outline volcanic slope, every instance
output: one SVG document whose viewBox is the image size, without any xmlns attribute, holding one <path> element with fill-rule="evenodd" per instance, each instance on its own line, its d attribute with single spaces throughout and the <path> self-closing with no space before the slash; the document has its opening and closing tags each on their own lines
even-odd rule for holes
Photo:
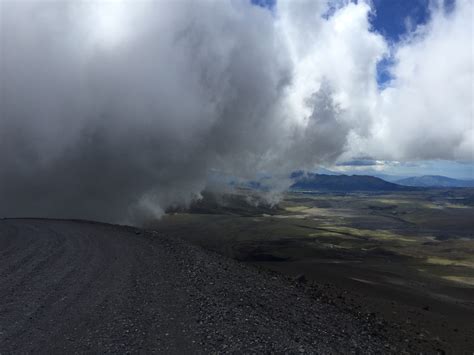
<svg viewBox="0 0 474 355">
<path fill-rule="evenodd" d="M 396 352 L 409 349 L 410 343 L 385 334 L 382 326 L 373 320 L 319 301 L 307 292 L 306 287 L 276 274 L 254 268 L 154 232 L 121 226 L 79 221 L 24 219 L 0 219 L 0 353 L 59 352 L 123 352 L 134 351 L 182 353 L 236 352 L 345 353 L 361 351 L 365 353 Z"/>
</svg>

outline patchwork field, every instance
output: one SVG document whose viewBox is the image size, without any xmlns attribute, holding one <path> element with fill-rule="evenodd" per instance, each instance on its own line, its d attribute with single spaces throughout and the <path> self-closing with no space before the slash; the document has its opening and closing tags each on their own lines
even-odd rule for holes
<svg viewBox="0 0 474 355">
<path fill-rule="evenodd" d="M 381 194 L 288 193 L 277 206 L 272 207 L 252 202 L 244 193 L 219 199 L 209 195 L 186 211 L 171 211 L 161 221 L 151 223 L 150 227 L 159 229 L 173 236 L 189 240 L 206 248 L 242 261 L 283 273 L 291 277 L 300 277 L 335 290 L 334 298 L 338 298 L 340 293 L 351 292 L 354 309 L 361 308 L 379 313 L 386 319 L 409 324 L 420 329 L 420 342 L 436 339 L 442 343 L 444 349 L 455 351 L 473 350 L 474 335 L 469 325 L 474 317 L 474 211 L 473 205 L 474 189 L 451 189 Z"/>
</svg>

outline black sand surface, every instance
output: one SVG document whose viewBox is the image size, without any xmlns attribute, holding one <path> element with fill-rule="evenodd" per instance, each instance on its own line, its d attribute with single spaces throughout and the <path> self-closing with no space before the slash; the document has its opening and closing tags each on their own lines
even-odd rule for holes
<svg viewBox="0 0 474 355">
<path fill-rule="evenodd" d="M 0 221 L 0 353 L 37 352 L 154 352 L 180 353 L 241 352 L 338 353 L 398 353 L 420 349 L 408 339 L 401 338 L 390 326 L 367 314 L 359 314 L 318 300 L 306 286 L 270 272 L 260 270 L 177 240 L 169 239 L 157 233 L 119 226 L 77 221 L 11 219 Z"/>
</svg>

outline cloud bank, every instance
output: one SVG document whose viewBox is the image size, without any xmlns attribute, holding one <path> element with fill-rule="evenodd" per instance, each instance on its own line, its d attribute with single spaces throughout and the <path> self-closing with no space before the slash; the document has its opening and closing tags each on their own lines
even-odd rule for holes
<svg viewBox="0 0 474 355">
<path fill-rule="evenodd" d="M 189 202 L 205 188 L 212 172 L 250 179 L 263 172 L 279 178 L 298 168 L 309 168 L 344 157 L 369 155 L 375 159 L 473 159 L 473 71 L 472 2 L 459 0 L 451 13 L 445 13 L 441 7 L 432 6 L 432 22 L 411 32 L 403 42 L 393 47 L 371 29 L 369 18 L 371 11 L 369 3 L 303 1 L 279 1 L 272 11 L 241 1 L 180 1 L 176 2 L 111 0 L 83 1 L 0 1 L 0 216 L 34 216 L 88 218 L 114 222 L 133 221 L 159 216 L 166 207 Z M 377 87 L 376 64 L 386 56 L 393 56 L 392 81 L 383 91 Z"/>
</svg>

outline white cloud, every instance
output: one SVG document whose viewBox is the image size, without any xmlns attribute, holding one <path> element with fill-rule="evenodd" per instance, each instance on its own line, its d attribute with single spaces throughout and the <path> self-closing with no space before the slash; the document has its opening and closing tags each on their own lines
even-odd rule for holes
<svg viewBox="0 0 474 355">
<path fill-rule="evenodd" d="M 274 12 L 251 5 L 250 1 L 96 1 L 0 1 L 0 92 L 2 104 L 0 108 L 0 215 L 44 214 L 113 220 L 127 217 L 131 206 L 157 214 L 168 206 L 189 200 L 200 193 L 211 169 L 246 179 L 264 171 L 276 176 L 286 176 L 291 169 L 312 167 L 316 164 L 358 156 L 370 156 L 377 160 L 396 159 L 400 161 L 427 158 L 472 159 L 473 70 L 472 1 L 460 1 L 451 15 L 434 8 L 433 20 L 392 50 L 396 63 L 392 70 L 394 81 L 382 92 L 377 88 L 376 63 L 390 51 L 384 38 L 371 30 L 368 18 L 371 9 L 367 2 L 334 1 L 280 0 Z"/>
<path fill-rule="evenodd" d="M 432 20 L 426 25 L 420 27 L 395 48 L 395 64 L 391 72 L 394 78 L 389 88 L 380 93 L 377 103 L 378 107 L 372 130 L 374 135 L 368 142 L 367 150 L 385 157 L 405 160 L 428 159 L 474 159 L 473 105 L 474 101 L 473 88 L 474 83 L 473 30 L 473 2 L 461 0 L 457 2 L 455 10 L 447 15 L 440 7 L 432 9 Z"/>
<path fill-rule="evenodd" d="M 474 83 L 473 68 L 473 2 L 465 0 L 459 0 L 451 13 L 446 13 L 441 5 L 432 2 L 430 22 L 413 29 L 402 42 L 391 48 L 394 64 L 390 71 L 393 78 L 388 88 L 382 91 L 377 87 L 376 74 L 376 63 L 389 53 L 389 46 L 384 38 L 371 30 L 368 18 L 370 6 L 362 1 L 358 3 L 344 2 L 327 21 L 313 14 L 310 7 L 305 11 L 300 9 L 304 2 L 279 1 L 284 4 L 279 7 L 282 26 L 286 33 L 294 64 L 293 85 L 289 91 L 290 103 L 298 120 L 312 116 L 311 108 L 303 104 L 319 87 L 322 81 L 327 81 L 332 89 L 334 98 L 343 111 L 335 120 L 343 121 L 347 143 L 343 159 L 366 154 L 383 159 L 415 160 L 420 159 L 474 159 L 473 107 L 474 103 L 473 88 Z M 297 20 L 290 17 L 296 12 L 291 10 L 292 5 L 299 8 Z M 327 9 L 320 6 L 318 10 L 322 15 Z M 315 143 L 314 150 L 322 149 Z M 341 137 L 335 132 L 334 137 Z"/>
</svg>

